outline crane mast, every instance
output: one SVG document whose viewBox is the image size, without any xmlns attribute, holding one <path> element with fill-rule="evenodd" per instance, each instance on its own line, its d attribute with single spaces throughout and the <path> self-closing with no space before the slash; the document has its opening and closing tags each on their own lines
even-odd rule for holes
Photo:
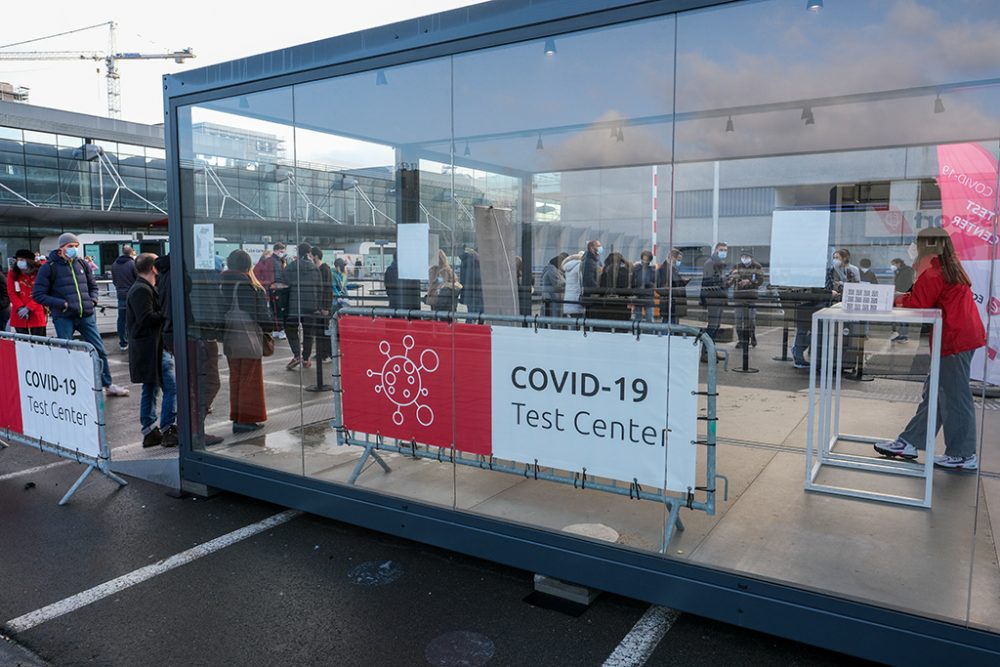
<svg viewBox="0 0 1000 667">
<path fill-rule="evenodd" d="M 118 60 L 129 60 L 171 59 L 180 64 L 186 59 L 196 57 L 192 49 L 188 48 L 182 50 L 158 53 L 118 52 L 116 48 L 116 37 L 117 23 L 113 21 L 50 36 L 27 41 L 31 42 L 38 41 L 61 35 L 105 26 L 109 27 L 109 39 L 107 51 L 7 51 L 0 47 L 0 60 L 83 60 L 104 61 L 106 73 L 108 116 L 112 118 L 121 118 L 121 108 L 120 79 Z"/>
</svg>

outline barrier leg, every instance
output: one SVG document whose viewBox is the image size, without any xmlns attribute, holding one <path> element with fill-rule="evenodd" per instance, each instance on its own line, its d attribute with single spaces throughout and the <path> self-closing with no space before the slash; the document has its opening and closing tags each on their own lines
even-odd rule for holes
<svg viewBox="0 0 1000 667">
<path fill-rule="evenodd" d="M 669 511 L 666 523 L 664 528 L 663 543 L 662 541 L 660 552 L 665 553 L 672 537 L 675 529 L 682 531 L 683 527 L 679 517 L 680 504 L 675 501 L 668 501 Z"/>
<path fill-rule="evenodd" d="M 66 505 L 73 494 L 74 494 L 86 479 L 95 468 L 94 464 L 90 464 L 59 502 L 60 506 Z"/>
<path fill-rule="evenodd" d="M 355 466 L 347 483 L 353 485 L 363 470 L 368 459 L 372 458 L 374 462 L 380 465 L 385 473 L 391 472 L 391 469 L 378 453 L 374 451 L 373 447 L 369 445 L 365 447 L 364 453 Z"/>
<path fill-rule="evenodd" d="M 109 478 L 119 484 L 119 486 L 127 486 L 128 482 L 109 469 L 105 467 L 101 467 L 101 472 Z"/>
</svg>

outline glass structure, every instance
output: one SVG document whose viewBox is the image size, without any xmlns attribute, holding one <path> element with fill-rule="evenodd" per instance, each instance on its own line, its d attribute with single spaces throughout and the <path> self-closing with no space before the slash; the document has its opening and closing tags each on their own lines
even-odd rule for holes
<svg viewBox="0 0 1000 667">
<path fill-rule="evenodd" d="M 165 78 L 167 164 L 174 264 L 175 318 L 188 341 L 177 353 L 183 416 L 182 478 L 191 488 L 218 487 L 876 660 L 910 664 L 938 656 L 983 663 L 1000 655 L 1000 569 L 995 535 L 1000 525 L 998 228 L 1000 66 L 992 48 L 1000 31 L 1000 7 L 987 0 L 831 1 L 818 13 L 797 0 L 532 3 L 498 1 L 310 45 Z M 976 470 L 935 470 L 930 508 L 885 501 L 923 487 L 917 467 L 888 475 L 870 443 L 851 435 L 832 446 L 861 465 L 823 468 L 818 475 L 842 495 L 803 490 L 814 414 L 824 414 L 810 390 L 824 344 L 837 355 L 838 432 L 895 440 L 916 411 L 931 359 L 929 326 L 855 319 L 837 342 L 810 337 L 812 316 L 839 303 L 847 281 L 910 290 L 915 280 L 911 243 L 926 228 L 943 228 L 959 250 L 988 339 L 972 360 Z M 18 150 L 20 169 L 56 169 L 69 145 L 0 135 Z M 134 168 L 121 147 L 106 149 L 150 194 L 160 187 L 149 151 Z M 79 203 L 79 177 L 67 189 L 54 174 L 51 196 Z M 274 355 L 245 342 L 266 334 L 276 343 Z"/>
</svg>

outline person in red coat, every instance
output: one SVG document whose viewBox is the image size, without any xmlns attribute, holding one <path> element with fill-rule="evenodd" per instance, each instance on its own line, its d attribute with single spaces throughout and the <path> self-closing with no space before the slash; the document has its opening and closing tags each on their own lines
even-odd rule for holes
<svg viewBox="0 0 1000 667">
<path fill-rule="evenodd" d="M 944 229 L 928 228 L 919 233 L 916 241 L 917 259 L 914 264 L 919 274 L 910 292 L 897 297 L 896 306 L 911 308 L 939 308 L 942 312 L 941 351 L 936 428 L 944 430 L 945 454 L 934 458 L 934 463 L 941 467 L 964 470 L 977 470 L 975 409 L 969 381 L 971 361 L 974 351 L 986 343 L 986 335 L 981 317 L 972 297 L 971 282 L 958 259 L 950 238 Z M 896 440 L 879 442 L 874 445 L 875 451 L 885 456 L 915 459 L 926 443 L 929 384 L 929 377 L 923 388 L 922 400 L 914 416 Z"/>
<path fill-rule="evenodd" d="M 31 293 L 37 276 L 38 263 L 35 258 L 35 253 L 26 249 L 20 249 L 15 254 L 15 264 L 7 275 L 7 289 L 11 303 L 11 324 L 17 333 L 41 336 L 46 336 L 47 316 L 45 308 L 34 300 Z"/>
</svg>

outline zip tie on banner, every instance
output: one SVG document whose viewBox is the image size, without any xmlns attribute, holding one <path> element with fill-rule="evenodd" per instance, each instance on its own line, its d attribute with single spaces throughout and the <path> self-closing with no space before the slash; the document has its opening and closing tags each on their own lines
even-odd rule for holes
<svg viewBox="0 0 1000 667">
<path fill-rule="evenodd" d="M 718 417 L 699 416 L 698 415 L 697 420 L 710 422 L 714 422 L 718 421 Z"/>
<path fill-rule="evenodd" d="M 635 492 L 635 500 L 641 500 L 641 485 L 638 483 L 637 478 L 633 478 L 633 480 L 630 486 L 629 494 L 631 500 L 633 495 L 633 488 Z"/>
<path fill-rule="evenodd" d="M 492 472 L 494 466 L 495 458 L 492 454 L 489 460 L 489 467 Z"/>
<path fill-rule="evenodd" d="M 688 487 L 686 501 L 686 505 L 689 509 L 693 509 L 694 497 L 691 487 Z"/>
<path fill-rule="evenodd" d="M 699 396 L 714 397 L 718 397 L 720 393 L 716 392 L 712 392 L 704 391 L 706 392 L 695 391 L 691 391 L 691 395 Z"/>
<path fill-rule="evenodd" d="M 410 440 L 410 444 L 411 456 L 414 460 L 418 458 L 416 454 L 416 443 L 415 438 Z"/>
<path fill-rule="evenodd" d="M 710 488 L 706 486 L 697 486 L 693 488 L 696 491 L 703 491 L 709 494 L 713 494 L 717 491 L 716 490 L 715 488 Z"/>
<path fill-rule="evenodd" d="M 535 459 L 534 460 L 534 478 L 537 482 L 538 476 L 538 462 L 537 458 Z"/>
<path fill-rule="evenodd" d="M 538 315 L 534 315 L 534 333 L 538 334 Z"/>
<path fill-rule="evenodd" d="M 640 339 L 641 331 L 640 320 L 633 320 L 633 332 L 637 341 L 641 340 Z"/>
<path fill-rule="evenodd" d="M 573 484 L 575 490 L 577 487 L 577 483 L 579 478 L 579 474 L 578 472 L 574 472 Z"/>
<path fill-rule="evenodd" d="M 384 446 L 384 439 L 380 432 L 376 432 L 375 448 L 377 452 L 380 448 L 380 446 Z"/>
</svg>

